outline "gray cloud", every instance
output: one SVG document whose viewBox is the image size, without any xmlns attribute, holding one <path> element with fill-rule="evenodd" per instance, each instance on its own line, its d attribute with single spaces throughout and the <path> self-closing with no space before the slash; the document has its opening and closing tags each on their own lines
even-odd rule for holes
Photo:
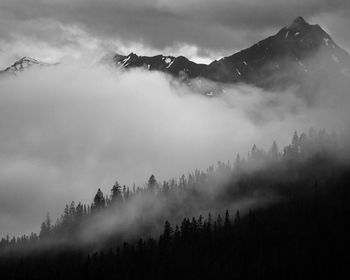
<svg viewBox="0 0 350 280">
<path fill-rule="evenodd" d="M 44 41 L 48 41 L 54 45 L 73 44 L 76 38 L 71 36 L 67 38 L 67 32 L 61 26 L 80 28 L 92 37 L 104 40 L 117 40 L 123 44 L 139 43 L 148 48 L 162 50 L 166 48 L 176 49 L 180 44 L 197 46 L 202 54 L 209 50 L 225 54 L 246 47 L 287 24 L 298 15 L 302 15 L 311 20 L 316 19 L 327 24 L 330 29 L 350 15 L 350 5 L 348 0 L 309 0 L 305 1 L 295 0 L 284 1 L 276 0 L 237 0 L 233 1 L 225 0 L 212 1 L 202 0 L 177 1 L 155 0 L 112 1 L 108 0 L 97 1 L 89 0 L 54 1 L 34 0 L 0 0 L 1 18 L 0 23 L 0 39 L 9 40 L 15 35 L 26 36 Z M 349 46 L 350 38 L 346 29 L 342 28 L 339 32 L 344 37 L 343 42 Z"/>
<path fill-rule="evenodd" d="M 193 94 L 185 87 L 176 84 L 171 86 L 167 78 L 161 74 L 138 71 L 120 74 L 103 69 L 61 65 L 56 67 L 32 69 L 14 78 L 0 79 L 0 237 L 7 233 L 16 234 L 37 230 L 47 211 L 51 212 L 54 220 L 61 211 L 64 205 L 72 200 L 89 202 L 99 186 L 107 193 L 116 179 L 122 184 L 143 184 L 152 173 L 161 181 L 180 176 L 197 168 L 204 169 L 218 160 L 233 160 L 238 151 L 244 156 L 254 143 L 267 150 L 274 139 L 282 146 L 288 143 L 294 130 L 307 131 L 310 126 L 341 130 L 348 125 L 348 99 L 332 90 L 331 101 L 329 95 L 321 95 L 314 108 L 307 107 L 306 103 L 291 92 L 281 93 L 269 93 L 245 85 L 226 89 L 227 94 L 220 98 L 210 99 Z"/>
<path fill-rule="evenodd" d="M 137 72 L 117 76 L 102 69 L 92 69 L 59 66 L 49 69 L 38 69 L 27 72 L 17 78 L 0 81 L 0 125 L 1 129 L 0 142 L 0 237 L 7 233 L 18 234 L 37 229 L 46 212 L 50 211 L 53 217 L 57 217 L 64 205 L 72 200 L 81 200 L 89 202 L 98 187 L 108 192 L 116 178 L 122 183 L 130 185 L 134 182 L 141 186 L 153 172 L 161 180 L 181 175 L 197 167 L 203 168 L 219 159 L 234 158 L 234 150 L 244 143 L 254 125 L 248 121 L 242 120 L 241 113 L 227 109 L 222 102 L 191 95 L 180 97 L 163 76 L 159 74 Z M 235 127 L 245 125 L 239 135 L 235 135 Z"/>
</svg>

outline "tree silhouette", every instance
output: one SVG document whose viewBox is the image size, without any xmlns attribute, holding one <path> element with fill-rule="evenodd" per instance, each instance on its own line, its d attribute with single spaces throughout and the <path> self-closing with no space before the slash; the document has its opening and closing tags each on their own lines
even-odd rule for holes
<svg viewBox="0 0 350 280">
<path fill-rule="evenodd" d="M 100 210 L 104 208 L 105 206 L 105 199 L 103 193 L 100 188 L 99 188 L 94 198 L 94 202 L 93 205 L 95 210 Z"/>
<path fill-rule="evenodd" d="M 148 182 L 147 187 L 148 185 L 148 190 L 153 193 L 154 193 L 157 185 L 157 182 L 154 175 L 152 174 L 149 179 Z"/>
<path fill-rule="evenodd" d="M 118 203 L 122 202 L 123 199 L 122 194 L 122 189 L 118 182 L 119 181 L 116 181 L 111 190 L 111 202 L 114 203 Z M 124 191 L 125 193 L 125 190 Z"/>
<path fill-rule="evenodd" d="M 278 147 L 276 141 L 273 141 L 273 143 L 270 149 L 269 154 L 272 159 L 273 160 L 277 160 L 279 156 L 279 152 Z"/>
<path fill-rule="evenodd" d="M 46 239 L 50 236 L 51 228 L 51 220 L 49 214 L 50 213 L 47 213 L 46 218 L 44 222 L 42 222 L 40 231 L 39 236 L 40 239 L 42 240 Z"/>
</svg>

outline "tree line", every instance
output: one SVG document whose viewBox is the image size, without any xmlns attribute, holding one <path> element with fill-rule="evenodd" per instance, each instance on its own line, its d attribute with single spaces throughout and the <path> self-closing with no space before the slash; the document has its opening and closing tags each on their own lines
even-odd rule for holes
<svg viewBox="0 0 350 280">
<path fill-rule="evenodd" d="M 307 134 L 303 132 L 300 136 L 295 131 L 290 144 L 280 151 L 275 141 L 270 148 L 267 152 L 254 145 L 246 157 L 241 157 L 238 153 L 233 164 L 220 162 L 215 166 L 210 166 L 205 172 L 197 170 L 187 176 L 183 175 L 178 180 L 172 179 L 159 184 L 153 174 L 149 178 L 145 187 L 132 187 L 121 185 L 117 182 L 112 186 L 109 195 L 105 195 L 99 187 L 91 204 L 77 203 L 73 201 L 65 206 L 62 214 L 53 224 L 48 213 L 41 225 L 39 234 L 33 233 L 19 237 L 3 237 L 0 242 L 0 250 L 11 247 L 16 248 L 25 247 L 29 244 L 39 244 L 44 241 L 69 239 L 74 240 L 79 238 L 86 222 L 98 214 L 109 211 L 115 211 L 116 206 L 120 209 L 132 201 L 136 197 L 141 197 L 145 195 L 151 195 L 156 200 L 165 198 L 167 202 L 176 201 L 175 207 L 182 217 L 191 215 L 200 210 L 204 213 L 212 209 L 220 211 L 226 206 L 242 196 L 251 194 L 258 190 L 288 194 L 290 187 L 280 188 L 280 184 L 285 184 L 286 178 L 292 178 L 294 185 L 314 184 L 315 178 L 310 178 L 306 171 L 314 168 L 314 160 L 318 158 L 326 159 L 330 165 L 344 149 L 335 133 L 330 134 L 323 130 L 316 132 L 313 128 Z M 218 189 L 214 195 L 207 190 Z M 273 174 L 277 174 L 276 178 L 272 178 Z M 169 218 L 164 215 L 163 220 Z"/>
<path fill-rule="evenodd" d="M 232 213 L 228 211 L 214 216 L 210 213 L 205 217 L 201 216 L 183 219 L 180 224 L 172 225 L 169 221 L 165 221 L 162 232 L 158 238 L 139 239 L 131 243 L 125 242 L 115 246 L 108 244 L 96 251 L 77 250 L 67 247 L 46 250 L 19 257 L 0 258 L 0 272 L 4 279 L 85 279 L 247 279 L 347 279 L 350 275 L 347 256 L 350 248 L 349 189 L 350 177 L 349 169 L 343 171 L 326 183 L 333 186 L 322 193 L 315 189 L 313 195 L 293 198 L 263 209 L 251 210 L 242 217 L 239 211 Z"/>
</svg>

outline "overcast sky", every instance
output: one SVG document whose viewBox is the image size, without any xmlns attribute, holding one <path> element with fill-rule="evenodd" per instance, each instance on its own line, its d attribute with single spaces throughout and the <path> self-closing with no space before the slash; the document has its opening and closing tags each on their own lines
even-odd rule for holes
<svg viewBox="0 0 350 280">
<path fill-rule="evenodd" d="M 287 25 L 299 14 L 312 23 L 318 23 L 330 33 L 338 44 L 348 50 L 350 45 L 350 34 L 348 30 L 350 23 L 350 1 L 346 0 L 186 0 L 27 0 L 0 0 L 0 66 L 5 67 L 16 58 L 25 55 L 47 60 L 68 60 L 73 57 L 93 60 L 107 50 L 113 50 L 125 54 L 133 51 L 144 54 L 154 54 L 159 52 L 176 55 L 183 54 L 193 59 L 201 59 L 205 61 L 229 54 L 246 47 L 276 32 L 282 27 Z"/>
</svg>

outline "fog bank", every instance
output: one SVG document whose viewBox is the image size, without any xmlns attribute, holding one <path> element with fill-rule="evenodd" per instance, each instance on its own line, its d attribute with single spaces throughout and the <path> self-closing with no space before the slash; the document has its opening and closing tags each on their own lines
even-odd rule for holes
<svg viewBox="0 0 350 280">
<path fill-rule="evenodd" d="M 227 87 L 223 96 L 210 98 L 190 92 L 188 87 L 175 83 L 169 83 L 170 78 L 159 73 L 150 73 L 137 70 L 123 73 L 103 68 L 88 68 L 75 65 L 61 66 L 31 70 L 15 77 L 0 80 L 0 236 L 37 232 L 46 212 L 50 212 L 54 220 L 62 210 L 64 205 L 72 200 L 90 202 L 98 187 L 108 193 L 116 179 L 122 184 L 142 186 L 152 173 L 160 181 L 186 174 L 196 168 L 203 169 L 214 162 L 233 160 L 238 151 L 244 156 L 254 143 L 267 149 L 275 139 L 282 146 L 289 142 L 294 130 L 307 131 L 310 127 L 343 130 L 348 124 L 348 98 L 343 96 L 330 100 L 328 95 L 320 94 L 318 100 L 310 107 L 302 97 L 294 95 L 293 90 L 273 93 L 242 85 Z"/>
</svg>

